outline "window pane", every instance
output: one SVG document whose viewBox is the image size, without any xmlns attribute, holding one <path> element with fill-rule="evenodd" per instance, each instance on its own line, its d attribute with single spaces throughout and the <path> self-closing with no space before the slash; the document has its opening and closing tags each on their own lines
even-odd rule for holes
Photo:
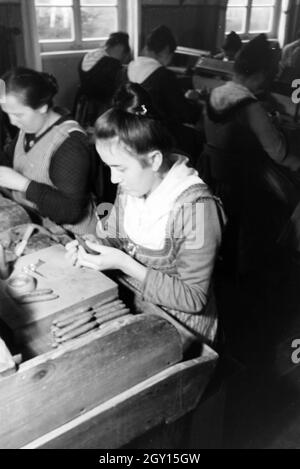
<svg viewBox="0 0 300 469">
<path fill-rule="evenodd" d="M 35 0 L 36 7 L 37 6 L 72 6 L 73 4 L 73 0 Z"/>
<path fill-rule="evenodd" d="M 57 41 L 62 40 L 69 41 L 74 40 L 73 12 L 71 7 L 36 7 L 37 18 L 38 32 L 40 42 L 51 41 Z"/>
<path fill-rule="evenodd" d="M 227 9 L 226 20 L 226 33 L 231 32 L 229 31 L 234 31 L 237 33 L 241 33 L 245 32 L 246 18 L 246 8 L 229 8 Z"/>
<path fill-rule="evenodd" d="M 98 39 L 108 37 L 110 33 L 117 30 L 117 8 L 113 8 L 89 7 L 81 7 L 82 33 L 82 40 L 94 39 Z"/>
<path fill-rule="evenodd" d="M 273 12 L 273 8 L 267 8 L 269 7 L 263 8 L 264 7 L 260 8 L 252 8 L 250 22 L 249 32 L 253 33 L 260 32 L 269 32 L 272 30 Z"/>
<path fill-rule="evenodd" d="M 113 5 L 113 6 L 117 5 L 117 0 L 80 0 L 80 4 L 83 6 L 102 5 Z"/>
<path fill-rule="evenodd" d="M 275 0 L 253 0 L 253 6 L 273 6 L 275 4 Z"/>
<path fill-rule="evenodd" d="M 231 6 L 247 6 L 248 2 L 248 0 L 229 0 L 228 3 L 229 8 Z"/>
</svg>

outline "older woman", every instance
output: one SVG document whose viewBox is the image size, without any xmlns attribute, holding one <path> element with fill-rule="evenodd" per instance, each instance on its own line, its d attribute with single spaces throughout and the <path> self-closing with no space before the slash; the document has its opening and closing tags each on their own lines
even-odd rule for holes
<svg viewBox="0 0 300 469">
<path fill-rule="evenodd" d="M 0 159 L 0 186 L 11 190 L 12 197 L 26 207 L 45 218 L 49 218 L 54 222 L 75 233 L 95 232 L 96 218 L 93 212 L 91 200 L 90 187 L 92 160 L 86 135 L 77 122 L 58 112 L 53 108 L 53 98 L 58 90 L 56 80 L 51 75 L 24 68 L 18 68 L 7 73 L 3 78 L 6 88 L 6 93 L 2 108 L 8 115 L 12 124 L 20 129 L 17 137 Z"/>
<path fill-rule="evenodd" d="M 172 141 L 168 133 L 153 111 L 148 94 L 138 84 L 129 84 L 121 89 L 115 101 L 115 106 L 99 118 L 96 123 L 96 148 L 103 162 L 111 168 L 111 181 L 119 186 L 118 195 L 107 224 L 99 230 L 99 243 L 88 243 L 99 255 L 89 254 L 75 241 L 68 245 L 69 256 L 80 264 L 97 270 L 118 269 L 133 282 L 144 300 L 159 306 L 165 311 L 165 315 L 180 331 L 185 347 L 192 341 L 203 340 L 213 343 L 217 328 L 217 318 L 212 289 L 212 274 L 221 239 L 221 226 L 223 222 L 223 212 L 218 200 L 214 198 L 193 169 L 187 166 L 187 158 L 172 152 Z"/>
</svg>

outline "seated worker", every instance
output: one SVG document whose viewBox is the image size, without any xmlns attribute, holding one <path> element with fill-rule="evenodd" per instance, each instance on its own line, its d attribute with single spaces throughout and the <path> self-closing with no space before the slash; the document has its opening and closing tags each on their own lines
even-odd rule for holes
<svg viewBox="0 0 300 469">
<path fill-rule="evenodd" d="M 221 240 L 223 213 L 219 200 L 213 197 L 194 169 L 187 166 L 187 158 L 172 151 L 172 140 L 162 122 L 158 119 L 148 94 L 137 84 L 126 84 L 116 95 L 114 107 L 101 116 L 95 124 L 96 148 L 103 162 L 110 167 L 112 182 L 119 185 L 117 197 L 109 218 L 98 230 L 99 243 L 87 242 L 88 246 L 102 255 L 87 254 L 76 240 L 67 245 L 68 255 L 74 263 L 98 270 L 119 269 L 138 290 L 143 300 L 161 306 L 163 315 L 176 326 L 180 333 L 185 347 L 192 342 L 202 340 L 213 343 L 217 329 L 217 319 L 212 286 L 212 275 Z"/>
<path fill-rule="evenodd" d="M 53 222 L 75 233 L 95 232 L 96 219 L 92 204 L 90 189 L 92 165 L 92 159 L 87 138 L 78 123 L 66 116 L 59 113 L 53 106 L 53 98 L 58 91 L 58 87 L 55 78 L 45 73 L 41 73 L 27 68 L 18 68 L 6 73 L 2 78 L 5 82 L 6 90 L 5 100 L 2 104 L 3 111 L 7 113 L 12 124 L 20 129 L 15 139 L 0 156 L 0 187 L 9 189 L 13 199 L 42 217 L 48 218 Z"/>
<path fill-rule="evenodd" d="M 129 37 L 127 33 L 123 32 L 116 32 L 111 34 L 103 47 L 86 53 L 79 65 L 80 88 L 80 92 L 88 98 L 90 107 L 89 116 L 90 123 L 93 124 L 95 119 L 102 113 L 110 107 L 112 102 L 112 98 L 116 90 L 126 78 L 126 73 L 121 65 L 129 62 L 130 54 Z"/>
<path fill-rule="evenodd" d="M 299 78 L 300 70 L 300 29 L 297 33 L 297 40 L 283 47 L 282 53 L 281 55 L 281 59 L 279 63 L 279 70 L 278 79 L 279 81 L 287 83 L 289 87 L 290 87 L 293 80 Z"/>
<path fill-rule="evenodd" d="M 202 148 L 202 140 L 198 142 L 198 136 L 193 133 L 190 128 L 184 126 L 181 124 L 195 124 L 200 118 L 202 114 L 201 109 L 198 104 L 186 98 L 175 73 L 166 67 L 170 65 L 176 46 L 176 41 L 171 31 L 167 27 L 162 25 L 153 30 L 147 38 L 145 48 L 142 55 L 131 62 L 128 67 L 128 77 L 131 82 L 139 83 L 150 94 L 153 104 L 161 114 L 168 126 L 170 131 L 173 135 L 179 148 L 189 154 L 189 156 L 199 156 L 199 152 Z"/>
<path fill-rule="evenodd" d="M 293 42 L 288 44 L 283 47 L 282 52 L 280 65 L 282 69 L 286 68 L 287 67 L 294 67 L 295 63 L 295 59 L 296 59 L 299 53 L 300 45 L 300 30 L 298 30 L 296 35 L 297 39 Z"/>
<path fill-rule="evenodd" d="M 233 31 L 231 31 L 226 37 L 226 39 L 222 47 L 222 52 L 219 53 L 214 56 L 214 58 L 227 61 L 233 61 L 238 53 L 242 47 L 242 42 L 238 34 L 237 34 Z"/>
<path fill-rule="evenodd" d="M 281 221 L 278 209 L 277 216 L 273 220 L 273 229 L 270 229 L 270 222 L 263 213 L 262 207 L 270 198 L 267 194 L 272 192 L 275 197 L 280 197 L 280 190 L 276 194 L 276 182 L 271 180 L 287 170 L 283 165 L 288 166 L 286 139 L 282 133 L 275 125 L 257 98 L 268 82 L 271 69 L 272 55 L 266 36 L 262 34 L 256 37 L 242 48 L 235 61 L 233 80 L 213 90 L 208 100 L 205 121 L 205 128 L 207 144 L 199 161 L 198 169 L 201 176 L 212 189 L 214 193 L 221 197 L 230 220 L 245 214 L 245 197 L 253 210 L 253 215 L 261 215 L 261 229 L 257 230 L 257 223 L 252 222 L 252 227 L 261 243 L 261 247 L 251 254 L 249 260 L 261 260 L 271 247 L 270 237 L 274 240 L 275 235 L 281 227 Z M 269 236 L 262 236 L 264 226 Z M 254 207 L 254 198 L 258 205 Z M 252 183 L 256 188 L 254 193 Z"/>
<path fill-rule="evenodd" d="M 232 283 L 238 278 L 238 287 L 228 300 L 226 294 L 219 299 L 222 308 L 229 303 L 223 312 L 225 335 L 233 337 L 233 344 L 239 343 L 239 354 L 247 354 L 250 349 L 263 354 L 266 347 L 266 342 L 258 343 L 260 339 L 271 336 L 275 319 L 270 305 L 273 301 L 271 292 L 283 271 L 281 256 L 286 260 L 290 246 L 286 248 L 287 240 L 282 238 L 300 198 L 300 185 L 292 166 L 286 138 L 257 98 L 268 85 L 272 71 L 273 55 L 265 35 L 259 35 L 242 47 L 235 60 L 233 80 L 213 90 L 208 98 L 205 120 L 205 128 L 207 143 L 199 161 L 198 169 L 200 176 L 211 188 L 214 194 L 222 199 L 228 218 L 228 222 L 224 235 L 222 258 L 227 279 L 231 273 Z M 293 239 L 290 228 L 286 236 L 289 241 Z M 277 287 L 276 295 L 282 293 L 281 289 Z M 238 302 L 235 310 L 232 299 Z M 281 321 L 286 313 L 281 310 Z M 286 245 L 282 250 L 280 243 Z"/>
</svg>

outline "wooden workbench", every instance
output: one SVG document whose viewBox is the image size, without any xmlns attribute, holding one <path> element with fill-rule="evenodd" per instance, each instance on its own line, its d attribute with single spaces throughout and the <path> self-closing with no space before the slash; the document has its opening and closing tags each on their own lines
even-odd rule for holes
<svg viewBox="0 0 300 469">
<path fill-rule="evenodd" d="M 129 297 L 136 294 L 129 290 L 125 300 L 131 309 L 131 313 L 107 323 L 104 328 L 97 329 L 52 349 L 49 343 L 49 328 L 54 317 L 79 305 L 92 306 L 100 300 L 122 296 L 124 285 L 119 289 L 115 282 L 100 273 L 89 271 L 68 272 L 69 279 L 75 288 L 64 297 L 64 292 L 70 287 L 64 276 L 71 266 L 62 266 L 62 246 L 55 245 L 48 248 L 32 252 L 19 259 L 16 268 L 45 257 L 47 261 L 40 270 L 46 279 L 38 279 L 40 287 L 49 287 L 47 281 L 51 280 L 51 287 L 59 293 L 60 301 L 39 308 L 35 305 L 20 307 L 8 296 L 3 281 L 1 297 L 0 317 L 17 341 L 15 351 L 23 353 L 23 361 L 17 366 L 0 375 L 0 448 L 117 448 L 127 445 L 156 428 L 168 427 L 196 409 L 214 371 L 218 356 L 209 346 L 199 347 L 198 353 L 190 359 L 184 359 L 180 336 L 174 326 L 156 314 L 145 304 L 143 314 L 137 314 Z M 77 272 L 83 281 L 78 284 Z M 109 293 L 102 297 L 105 289 Z"/>
</svg>

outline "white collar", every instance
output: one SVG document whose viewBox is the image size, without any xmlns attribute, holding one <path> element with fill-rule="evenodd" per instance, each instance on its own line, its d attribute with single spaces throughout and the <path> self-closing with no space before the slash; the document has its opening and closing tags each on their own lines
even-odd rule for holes
<svg viewBox="0 0 300 469">
<path fill-rule="evenodd" d="M 124 229 L 133 242 L 149 249 L 162 249 L 164 245 L 166 236 L 167 225 L 171 211 L 176 208 L 176 201 L 183 192 L 190 187 L 196 184 L 204 184 L 194 169 L 187 166 L 188 158 L 179 155 L 177 160 L 157 188 L 145 199 L 132 196 L 124 193 L 120 195 L 123 204 L 125 208 L 124 219 Z"/>
<path fill-rule="evenodd" d="M 163 66 L 156 59 L 149 57 L 141 56 L 129 63 L 128 68 L 128 77 L 131 82 L 139 83 L 143 83 L 152 73 Z"/>
</svg>

